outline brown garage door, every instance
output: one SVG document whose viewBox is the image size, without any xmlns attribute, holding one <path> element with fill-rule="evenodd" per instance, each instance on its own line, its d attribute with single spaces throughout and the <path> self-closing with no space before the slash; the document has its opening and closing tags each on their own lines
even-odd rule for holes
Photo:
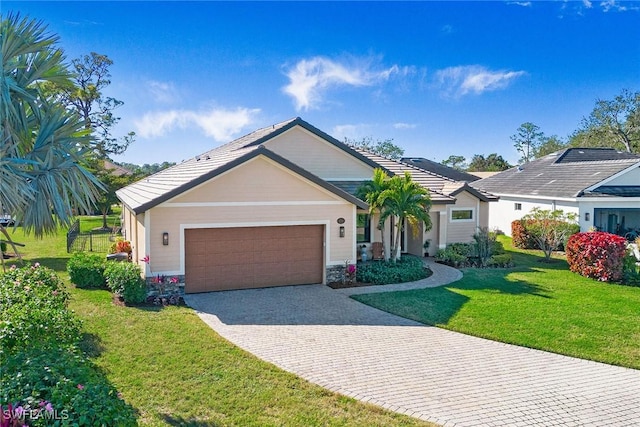
<svg viewBox="0 0 640 427">
<path fill-rule="evenodd" d="M 206 229 L 185 229 L 185 292 L 191 293 L 221 290 L 256 288 L 273 286 L 321 283 L 323 278 L 323 255 L 324 225 L 306 225 L 304 226 L 284 226 Z"/>
</svg>

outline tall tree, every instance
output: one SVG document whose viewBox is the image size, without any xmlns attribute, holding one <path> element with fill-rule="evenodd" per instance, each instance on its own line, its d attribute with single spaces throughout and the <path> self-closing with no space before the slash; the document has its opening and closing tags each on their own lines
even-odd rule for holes
<svg viewBox="0 0 640 427">
<path fill-rule="evenodd" d="M 381 196 L 385 190 L 389 189 L 389 176 L 385 173 L 383 169 L 375 168 L 372 180 L 364 182 L 357 190 L 356 194 L 360 199 L 365 201 L 369 206 L 369 212 L 371 215 L 378 214 L 378 219 L 377 228 L 381 233 L 382 246 L 385 247 L 385 238 L 384 225 L 388 216 L 387 212 L 383 212 L 384 204 Z"/>
<path fill-rule="evenodd" d="M 73 77 L 74 87 L 48 85 L 47 89 L 69 108 L 77 112 L 84 121 L 86 128 L 91 130 L 94 137 L 94 149 L 97 156 L 101 158 L 106 158 L 111 155 L 122 154 L 134 140 L 136 134 L 132 131 L 120 138 L 112 137 L 112 128 L 121 120 L 113 112 L 122 105 L 122 101 L 104 94 L 104 90 L 111 84 L 111 75 L 109 68 L 113 65 L 113 61 L 106 55 L 91 52 L 90 55 L 85 55 L 72 61 L 74 72 Z"/>
<path fill-rule="evenodd" d="M 515 134 L 510 137 L 513 142 L 516 149 L 521 155 L 520 161 L 526 163 L 534 159 L 534 155 L 537 148 L 541 145 L 544 138 L 544 134 L 537 125 L 530 122 L 525 122 L 518 128 Z"/>
<path fill-rule="evenodd" d="M 345 138 L 344 142 L 349 145 L 355 148 L 363 149 L 383 157 L 385 157 L 396 160 L 401 158 L 404 154 L 404 150 L 393 142 L 393 139 L 379 140 L 374 141 L 372 137 L 365 137 L 360 140 L 353 140 Z"/>
<path fill-rule="evenodd" d="M 496 153 L 491 153 L 486 157 L 483 155 L 478 154 L 474 155 L 469 165 L 467 171 L 472 172 L 488 171 L 493 172 L 497 172 L 509 169 L 511 166 L 504 158 Z"/>
<path fill-rule="evenodd" d="M 98 182 L 84 166 L 88 151 L 89 134 L 79 116 L 48 98 L 41 85 L 45 81 L 70 90 L 73 86 L 70 73 L 63 61 L 63 51 L 57 47 L 58 36 L 50 35 L 42 22 L 19 17 L 13 13 L 5 17 L 0 16 L 0 106 L 0 176 L 0 204 L 3 209 L 17 216 L 28 233 L 33 231 L 38 238 L 44 234 L 57 232 L 60 223 L 69 225 L 73 217 L 73 208 L 80 207 L 89 210 L 96 200 Z"/>
<path fill-rule="evenodd" d="M 466 163 L 466 159 L 464 156 L 456 155 L 451 155 L 446 159 L 441 161 L 441 164 L 462 171 L 466 169 L 467 167 Z"/>
<path fill-rule="evenodd" d="M 567 148 L 568 143 L 564 141 L 556 135 L 552 135 L 552 136 L 544 138 L 542 142 L 535 150 L 534 154 L 535 158 L 539 158 L 557 151 Z"/>
<path fill-rule="evenodd" d="M 629 152 L 640 153 L 640 92 L 632 92 L 627 89 L 623 89 L 620 94 L 612 100 L 604 100 L 598 99 L 594 108 L 589 116 L 583 119 L 579 128 L 571 138 L 571 146 L 596 147 L 610 147 Z"/>
<path fill-rule="evenodd" d="M 417 225 L 422 221 L 425 231 L 430 230 L 432 226 L 429 214 L 431 203 L 428 190 L 413 180 L 409 173 L 405 172 L 404 176 L 396 175 L 388 179 L 388 188 L 381 193 L 379 202 L 382 207 L 383 215 L 386 217 L 392 215 L 397 219 L 396 227 L 395 240 L 392 247 L 392 261 L 395 263 L 399 255 L 400 247 L 400 237 L 402 233 L 405 220 L 417 231 Z"/>
</svg>

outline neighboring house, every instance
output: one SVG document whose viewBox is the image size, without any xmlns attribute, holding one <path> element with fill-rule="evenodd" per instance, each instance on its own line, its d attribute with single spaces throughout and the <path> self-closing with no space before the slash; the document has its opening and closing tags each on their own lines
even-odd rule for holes
<svg viewBox="0 0 640 427">
<path fill-rule="evenodd" d="M 410 172 L 415 180 L 430 190 L 433 203 L 431 214 L 433 229 L 428 232 L 408 230 L 402 240 L 405 252 L 422 255 L 424 239 L 431 239 L 431 253 L 450 242 L 470 240 L 477 227 L 488 225 L 488 203 L 497 199 L 492 195 L 422 169 L 351 148 L 299 118 L 295 118 L 257 131 L 125 187 L 116 193 L 123 204 L 123 232 L 132 245 L 134 259 L 144 266 L 147 278 L 157 275 L 184 276 L 185 293 L 294 284 L 326 283 L 335 279 L 346 262 L 355 262 L 362 246 L 381 240 L 380 232 L 375 229 L 376 218 L 369 218 L 367 204 L 353 195 L 361 183 L 371 179 L 375 168 L 382 167 L 390 174 Z M 386 241 L 390 241 L 391 227 L 388 223 Z M 141 261 L 147 254 L 150 262 Z"/>
<path fill-rule="evenodd" d="M 632 236 L 640 230 L 640 156 L 607 148 L 568 148 L 548 155 L 525 164 L 470 184 L 475 188 L 492 193 L 500 197 L 500 202 L 491 204 L 489 218 L 490 227 L 499 229 L 507 234 L 511 235 L 511 222 L 527 214 L 535 207 L 548 210 L 561 210 L 578 214 L 580 227 L 583 232 L 592 228 L 622 235 L 628 234 Z"/>
</svg>

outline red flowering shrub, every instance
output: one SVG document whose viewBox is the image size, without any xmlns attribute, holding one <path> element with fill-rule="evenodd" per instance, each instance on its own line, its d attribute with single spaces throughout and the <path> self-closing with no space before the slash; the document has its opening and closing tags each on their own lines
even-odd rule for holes
<svg viewBox="0 0 640 427">
<path fill-rule="evenodd" d="M 571 271 L 600 281 L 612 282 L 621 281 L 623 274 L 623 269 L 624 259 L 626 255 L 626 242 L 625 238 L 614 234 L 603 232 L 584 232 L 575 234 L 568 239 L 566 250 L 567 260 Z"/>
<path fill-rule="evenodd" d="M 537 245 L 535 240 L 527 231 L 525 227 L 526 220 L 516 220 L 511 223 L 511 228 L 512 242 L 514 247 L 522 249 L 536 249 Z"/>
</svg>

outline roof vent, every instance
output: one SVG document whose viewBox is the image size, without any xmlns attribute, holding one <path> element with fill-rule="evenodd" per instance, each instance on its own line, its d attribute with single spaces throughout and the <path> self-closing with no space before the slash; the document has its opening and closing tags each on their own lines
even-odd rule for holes
<svg viewBox="0 0 640 427">
<path fill-rule="evenodd" d="M 208 155 L 206 155 L 205 158 L 205 160 L 210 160 L 210 156 Z"/>
<path fill-rule="evenodd" d="M 518 165 L 517 170 L 517 172 L 522 172 L 524 169 L 522 166 Z"/>
<path fill-rule="evenodd" d="M 195 157 L 196 161 L 200 161 L 200 157 L 198 156 Z"/>
</svg>

